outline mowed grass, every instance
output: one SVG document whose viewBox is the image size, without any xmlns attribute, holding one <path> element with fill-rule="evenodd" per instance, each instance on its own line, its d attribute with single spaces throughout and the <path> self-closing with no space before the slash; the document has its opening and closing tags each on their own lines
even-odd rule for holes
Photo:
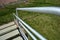
<svg viewBox="0 0 60 40">
<path fill-rule="evenodd" d="M 34 7 L 47 6 L 56 6 L 60 7 L 60 0 L 28 0 L 28 2 L 27 3 L 23 3 L 12 5 L 8 5 L 4 7 L 6 8 L 0 8 L 0 25 L 13 21 L 13 17 L 12 13 L 15 13 L 15 9 L 18 7 Z"/>
<path fill-rule="evenodd" d="M 44 36 L 46 38 L 49 40 L 60 40 L 60 16 L 50 14 L 46 14 L 38 13 L 30 12 L 20 11 L 19 14 L 20 18 L 22 19 L 34 29 Z"/>
<path fill-rule="evenodd" d="M 13 17 L 13 13 L 15 13 L 16 6 L 17 7 L 19 6 L 17 5 L 9 5 L 4 8 L 0 8 L 0 25 L 1 25 L 5 24 L 14 20 Z"/>
<path fill-rule="evenodd" d="M 41 34 L 46 38 L 49 40 L 60 40 L 60 16 L 55 15 L 51 14 L 47 14 L 37 13 L 31 12 L 19 11 L 19 16 L 28 24 L 37 31 Z M 47 6 L 56 6 L 60 7 L 60 0 L 29 0 L 29 3 L 25 4 L 25 3 L 13 5 L 9 5 L 2 9 L 0 9 L 0 25 L 10 22 L 14 20 L 13 15 L 14 12 L 15 14 L 15 9 L 18 7 L 34 7 Z"/>
</svg>

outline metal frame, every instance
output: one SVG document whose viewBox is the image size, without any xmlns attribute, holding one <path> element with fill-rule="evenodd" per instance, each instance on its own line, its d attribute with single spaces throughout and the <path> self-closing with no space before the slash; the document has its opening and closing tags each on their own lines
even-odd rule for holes
<svg viewBox="0 0 60 40">
<path fill-rule="evenodd" d="M 49 13 L 49 14 L 56 14 L 56 15 L 60 15 L 60 8 L 59 7 L 31 7 L 31 8 L 16 8 L 16 15 L 14 14 L 15 17 L 15 16 L 19 25 L 21 25 L 27 32 L 32 37 L 33 40 L 37 40 L 36 37 L 34 35 L 36 35 L 40 40 L 48 40 L 40 34 L 38 32 L 29 26 L 27 23 L 24 22 L 22 19 L 18 17 L 18 12 L 17 12 L 18 10 L 23 10 L 23 11 L 33 11 L 33 12 Z M 28 29 L 30 29 L 28 30 Z M 30 31 L 32 31 L 30 32 Z M 31 32 L 33 32 L 31 33 Z M 35 34 L 33 35 L 33 34 Z M 19 27 L 20 28 L 20 27 Z M 21 31 L 21 30 L 20 31 Z M 29 30 L 30 30 L 30 31 Z M 32 34 L 33 33 L 33 34 Z M 28 38 L 27 38 L 28 39 Z M 24 40 L 25 40 L 25 39 Z"/>
<path fill-rule="evenodd" d="M 50 14 L 60 15 L 60 7 L 31 7 L 27 8 L 16 8 L 16 12 L 18 10 L 26 11 L 35 12 L 45 13 Z M 17 14 L 18 14 L 18 13 L 17 12 Z"/>
<path fill-rule="evenodd" d="M 22 26 L 31 37 L 33 40 L 37 40 L 35 36 L 34 38 L 34 35 L 22 24 L 19 20 L 19 25 Z M 16 18 L 17 20 L 21 19 L 19 17 L 14 14 L 13 14 Z M 17 30 L 19 31 L 20 34 L 21 32 L 21 30 Z M 18 28 L 21 29 L 21 27 Z M 28 38 L 27 37 L 27 39 L 28 39 Z M 24 40 L 25 40 L 25 39 L 24 38 Z"/>
</svg>

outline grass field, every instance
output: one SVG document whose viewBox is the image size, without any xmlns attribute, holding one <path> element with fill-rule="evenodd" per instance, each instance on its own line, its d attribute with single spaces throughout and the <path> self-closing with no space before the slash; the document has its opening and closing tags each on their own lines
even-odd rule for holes
<svg viewBox="0 0 60 40">
<path fill-rule="evenodd" d="M 49 40 L 60 40 L 60 23 L 59 19 L 60 21 L 60 16 L 50 14 L 46 14 L 38 13 L 30 12 L 20 11 L 19 14 L 20 14 L 20 18 L 21 18 L 33 28 L 36 30 Z M 24 12 L 24 13 L 23 14 L 23 12 Z"/>
<path fill-rule="evenodd" d="M 51 14 L 45 14 L 39 13 L 29 12 L 21 11 L 17 11 L 19 12 L 19 16 L 27 23 L 33 28 L 40 33 L 49 40 L 60 40 L 60 16 L 55 15 Z M 29 3 L 25 4 L 24 3 L 13 5 L 9 5 L 4 8 L 0 8 L 0 25 L 13 21 L 13 17 L 12 13 L 15 13 L 15 8 L 20 7 L 32 7 L 36 6 L 34 7 L 47 6 L 56 6 L 60 7 L 60 0 L 29 0 Z"/>
<path fill-rule="evenodd" d="M 11 21 L 13 21 L 12 13 L 15 13 L 15 9 L 18 7 L 34 7 L 47 6 L 58 6 L 59 8 L 60 4 L 60 0 L 29 0 L 27 4 L 25 3 L 18 4 L 5 6 L 5 8 L 0 8 L 0 25 L 7 23 Z"/>
</svg>

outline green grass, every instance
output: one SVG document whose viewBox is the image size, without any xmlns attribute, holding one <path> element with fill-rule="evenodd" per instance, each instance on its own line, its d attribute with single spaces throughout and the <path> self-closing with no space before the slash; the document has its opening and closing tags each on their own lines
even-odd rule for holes
<svg viewBox="0 0 60 40">
<path fill-rule="evenodd" d="M 55 15 L 51 14 L 47 14 L 37 13 L 31 12 L 19 11 L 19 16 L 27 23 L 33 28 L 40 33 L 46 38 L 49 40 L 60 40 L 60 16 Z M 8 5 L 4 8 L 0 8 L 0 25 L 13 21 L 13 17 L 12 13 L 15 13 L 15 9 L 18 7 L 34 7 L 47 6 L 56 6 L 60 7 L 60 0 L 29 0 L 29 3 L 28 4 L 24 4 L 24 3 L 12 5 Z"/>
<path fill-rule="evenodd" d="M 12 17 L 12 13 L 15 13 L 15 9 L 18 7 L 34 7 L 47 6 L 58 6 L 59 8 L 60 4 L 60 0 L 29 0 L 27 4 L 23 3 L 20 4 L 10 5 L 5 6 L 5 8 L 0 8 L 0 25 L 7 23 L 14 20 L 12 19 L 14 18 L 10 18 Z M 11 15 L 10 16 L 10 14 L 11 14 Z M 6 17 L 5 18 L 5 16 L 6 16 Z M 4 19 L 4 20 L 3 21 L 3 19 Z M 8 20 L 10 21 L 7 21 Z"/>
<path fill-rule="evenodd" d="M 19 14 L 20 14 L 20 18 L 21 18 L 34 29 L 40 33 L 49 40 L 60 40 L 60 23 L 59 19 L 60 21 L 60 16 L 50 14 L 46 14 L 38 13 L 30 12 L 20 11 Z M 23 12 L 24 12 L 24 13 L 23 14 Z"/>
</svg>

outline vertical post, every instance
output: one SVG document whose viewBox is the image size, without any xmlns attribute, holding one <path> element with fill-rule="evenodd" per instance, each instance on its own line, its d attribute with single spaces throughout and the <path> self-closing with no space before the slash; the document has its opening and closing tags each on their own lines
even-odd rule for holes
<svg viewBox="0 0 60 40">
<path fill-rule="evenodd" d="M 18 17 L 18 13 L 16 8 L 16 14 Z"/>
</svg>

